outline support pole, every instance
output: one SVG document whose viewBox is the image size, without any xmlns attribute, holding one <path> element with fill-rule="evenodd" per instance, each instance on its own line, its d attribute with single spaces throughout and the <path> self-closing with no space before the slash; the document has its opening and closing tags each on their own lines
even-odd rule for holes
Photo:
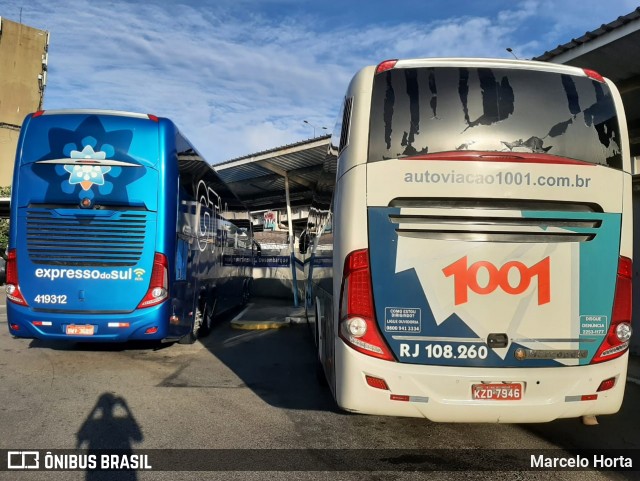
<svg viewBox="0 0 640 481">
<path fill-rule="evenodd" d="M 292 286 L 294 301 L 294 307 L 298 309 L 299 305 L 297 283 L 297 272 L 295 250 L 295 243 L 292 225 L 292 212 L 290 203 L 289 186 L 289 180 L 286 171 L 284 175 L 285 185 L 285 191 L 287 208 L 288 226 L 290 245 L 290 263 L 292 271 Z"/>
</svg>

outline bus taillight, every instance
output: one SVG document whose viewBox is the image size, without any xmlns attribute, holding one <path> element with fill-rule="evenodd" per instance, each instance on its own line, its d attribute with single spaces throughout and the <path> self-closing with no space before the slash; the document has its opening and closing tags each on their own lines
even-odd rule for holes
<svg viewBox="0 0 640 481">
<path fill-rule="evenodd" d="M 377 66 L 376 70 L 376 74 L 382 73 L 386 71 L 394 68 L 397 62 L 396 58 L 391 60 L 386 60 L 382 62 Z"/>
<path fill-rule="evenodd" d="M 159 304 L 168 298 L 168 262 L 166 256 L 163 254 L 155 252 L 153 266 L 150 283 L 147 293 L 138 306 L 138 308 L 147 308 Z"/>
<path fill-rule="evenodd" d="M 367 249 L 350 252 L 345 261 L 340 302 L 340 318 L 339 335 L 344 342 L 357 351 L 364 354 L 389 361 L 396 361 L 381 335 L 376 323 L 371 282 L 371 276 Z"/>
<path fill-rule="evenodd" d="M 22 294 L 19 286 L 17 266 L 17 255 L 15 249 L 10 249 L 7 254 L 6 269 L 6 293 L 9 300 L 17 304 L 25 306 L 28 305 Z"/>
<path fill-rule="evenodd" d="M 605 80 L 603 76 L 597 72 L 593 70 L 587 69 L 583 69 L 584 73 L 590 78 L 601 83 L 605 83 Z"/>
<path fill-rule="evenodd" d="M 631 259 L 624 257 L 620 257 L 619 260 L 614 302 L 613 307 L 611 323 L 607 334 L 591 363 L 596 363 L 613 359 L 622 355 L 628 348 L 632 330 L 631 325 L 632 303 L 632 275 L 633 271 Z"/>
</svg>

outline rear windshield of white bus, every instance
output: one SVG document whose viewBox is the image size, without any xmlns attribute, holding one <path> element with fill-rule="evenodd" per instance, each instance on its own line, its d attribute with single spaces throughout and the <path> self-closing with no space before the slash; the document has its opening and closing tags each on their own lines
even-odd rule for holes
<svg viewBox="0 0 640 481">
<path fill-rule="evenodd" d="M 500 68 L 437 67 L 433 68 L 400 68 L 390 70 L 374 76 L 368 160 L 373 161 L 420 156 L 441 152 L 468 151 L 546 154 L 622 169 L 622 163 L 620 131 L 614 101 L 607 85 L 592 78 L 538 71 Z"/>
</svg>

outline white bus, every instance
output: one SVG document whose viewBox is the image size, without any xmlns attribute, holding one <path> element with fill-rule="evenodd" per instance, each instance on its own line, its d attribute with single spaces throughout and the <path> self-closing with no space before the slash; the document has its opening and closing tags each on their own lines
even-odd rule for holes
<svg viewBox="0 0 640 481">
<path fill-rule="evenodd" d="M 444 422 L 543 422 L 561 418 L 616 413 L 623 400 L 631 329 L 632 217 L 631 170 L 627 129 L 620 96 L 614 85 L 594 71 L 538 62 L 483 59 L 418 59 L 388 61 L 359 70 L 349 85 L 311 213 L 303 249 L 308 246 L 307 312 L 314 328 L 319 363 L 339 407 L 352 412 L 421 417 Z"/>
</svg>

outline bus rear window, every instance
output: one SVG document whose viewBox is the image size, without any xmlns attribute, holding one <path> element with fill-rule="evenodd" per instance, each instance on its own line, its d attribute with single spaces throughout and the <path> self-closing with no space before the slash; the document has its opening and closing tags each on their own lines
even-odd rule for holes
<svg viewBox="0 0 640 481">
<path fill-rule="evenodd" d="M 30 118 L 23 128 L 23 138 L 16 167 L 19 171 L 20 181 L 15 199 L 19 207 L 34 206 L 62 206 L 73 205 L 85 208 L 104 207 L 144 208 L 153 211 L 157 209 L 159 146 L 159 123 L 142 117 L 88 113 L 50 113 Z"/>
<path fill-rule="evenodd" d="M 433 67 L 429 68 L 398 68 L 376 75 L 374 79 L 370 124 L 369 162 L 455 151 L 521 152 L 552 155 L 622 169 L 621 140 L 614 100 L 607 85 L 589 78 L 548 72 L 504 68 Z"/>
<path fill-rule="evenodd" d="M 96 160 L 105 165 L 143 166 L 155 168 L 158 161 L 158 124 L 148 119 L 110 115 L 67 114 L 41 115 L 29 121 L 22 149 L 20 164 L 37 163 L 75 163 L 81 160 L 87 161 Z"/>
</svg>

